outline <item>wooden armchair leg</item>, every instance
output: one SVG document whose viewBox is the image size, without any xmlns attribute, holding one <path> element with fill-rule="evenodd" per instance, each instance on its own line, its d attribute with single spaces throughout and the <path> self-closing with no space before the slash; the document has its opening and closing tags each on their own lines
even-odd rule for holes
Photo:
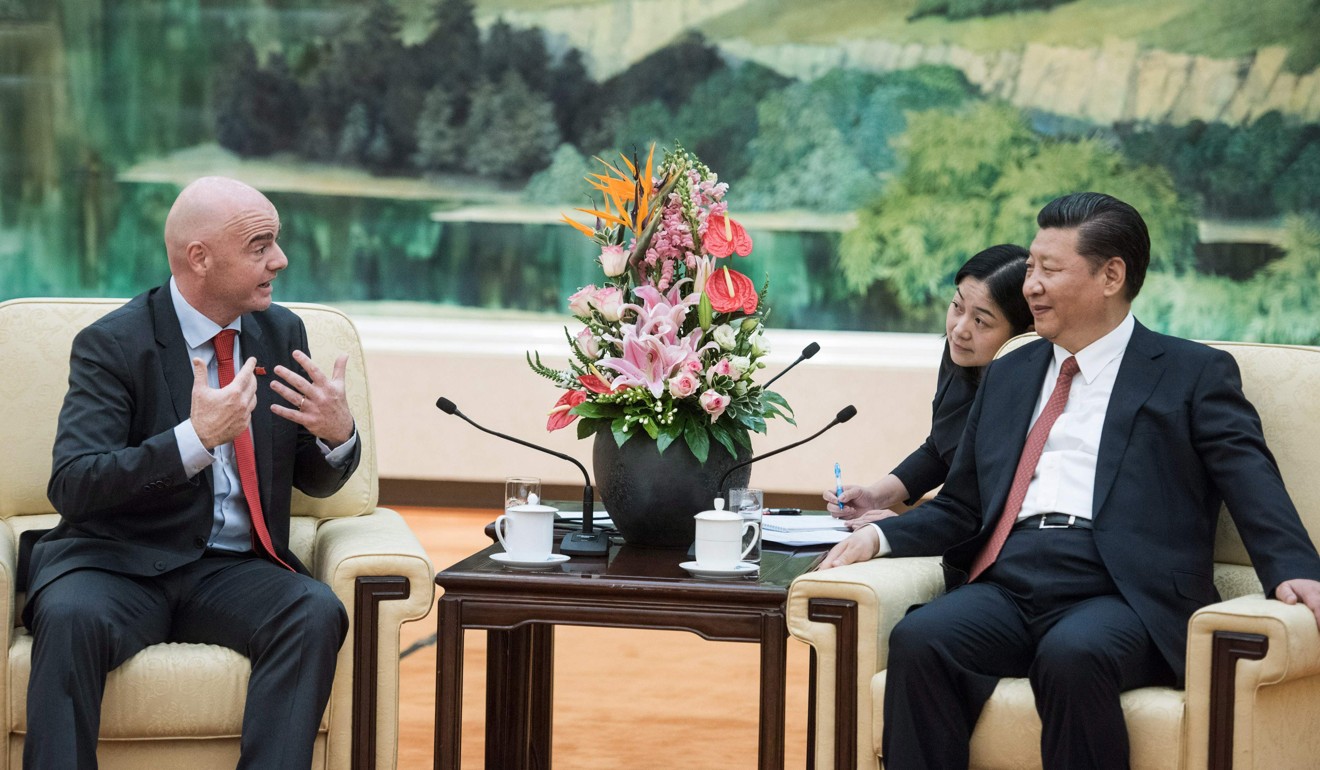
<svg viewBox="0 0 1320 770">
<path fill-rule="evenodd" d="M 1212 651 L 1210 693 L 1209 757 L 1208 770 L 1231 770 L 1233 765 L 1233 740 L 1236 666 L 1238 660 L 1259 660 L 1265 656 L 1269 646 L 1267 637 L 1257 634 L 1217 631 L 1213 634 Z"/>
<path fill-rule="evenodd" d="M 835 769 L 840 770 L 857 770 L 856 746 L 857 742 L 857 656 L 858 652 L 857 605 L 853 600 L 809 599 L 807 615 L 811 621 L 828 623 L 836 626 L 836 660 L 834 721 Z M 810 698 L 815 699 L 815 690 L 813 685 Z"/>
<path fill-rule="evenodd" d="M 354 610 L 354 648 L 352 710 L 352 743 L 351 764 L 352 770 L 374 770 L 376 763 L 376 729 L 378 670 L 379 602 L 406 599 L 410 594 L 410 584 L 407 578 L 400 576 L 363 576 L 356 579 Z"/>
</svg>

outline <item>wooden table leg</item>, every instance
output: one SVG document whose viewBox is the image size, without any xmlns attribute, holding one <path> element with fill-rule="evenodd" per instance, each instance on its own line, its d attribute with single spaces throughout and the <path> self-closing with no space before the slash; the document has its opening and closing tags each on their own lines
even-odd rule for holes
<svg viewBox="0 0 1320 770">
<path fill-rule="evenodd" d="M 550 770 L 553 718 L 553 625 L 533 623 L 507 630 L 488 631 L 486 739 L 486 770 Z"/>
<path fill-rule="evenodd" d="M 511 674 L 511 668 L 516 668 L 516 635 L 514 631 L 492 629 L 487 632 L 486 712 L 485 727 L 485 769 L 490 770 L 512 770 L 523 766 L 518 762 L 515 743 L 510 737 L 517 729 L 518 720 L 513 713 L 517 699 L 515 689 L 519 678 Z"/>
<path fill-rule="evenodd" d="M 527 718 L 528 731 L 527 736 L 528 767 L 537 770 L 550 770 L 552 763 L 551 757 L 553 726 L 554 644 L 554 626 L 550 624 L 534 624 L 530 627 L 528 655 L 530 666 L 528 683 L 529 695 Z"/>
<path fill-rule="evenodd" d="M 786 665 L 787 629 L 783 614 L 765 614 L 762 619 L 762 633 L 760 643 L 761 661 L 760 666 L 759 765 L 760 770 L 783 770 L 785 761 L 784 740 L 786 697 Z"/>
<path fill-rule="evenodd" d="M 436 715 L 434 758 L 434 770 L 460 770 L 461 762 L 462 703 L 463 660 L 464 646 L 461 601 L 442 598 L 438 604 L 437 640 Z"/>
</svg>

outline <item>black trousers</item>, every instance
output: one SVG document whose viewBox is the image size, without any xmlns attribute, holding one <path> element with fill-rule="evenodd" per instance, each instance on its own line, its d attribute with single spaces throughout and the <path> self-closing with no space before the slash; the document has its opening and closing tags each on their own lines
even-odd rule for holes
<svg viewBox="0 0 1320 770">
<path fill-rule="evenodd" d="M 200 560 L 160 576 L 145 578 L 91 569 L 69 572 L 41 590 L 33 600 L 30 626 L 33 636 L 31 676 L 28 691 L 24 767 L 28 770 L 94 770 L 101 706 L 107 673 L 149 645 L 162 642 L 196 642 L 222 645 L 246 655 L 252 662 L 242 728 L 240 768 L 283 770 L 311 767 L 315 735 L 329 697 L 337 655 L 349 625 L 344 607 L 328 586 L 254 556 L 210 551 Z"/>
<path fill-rule="evenodd" d="M 983 707 L 1001 677 L 1029 677 L 1043 726 L 1041 753 L 1046 770 L 1115 770 L 1129 767 L 1129 743 L 1118 694 L 1140 686 L 1172 683 L 1175 679 L 1136 614 L 1121 597 L 1096 552 L 1091 531 L 1078 528 L 1012 531 L 998 561 L 976 582 L 958 588 L 911 612 L 895 626 L 890 638 L 882 746 L 889 770 L 967 769 L 970 737 Z"/>
</svg>

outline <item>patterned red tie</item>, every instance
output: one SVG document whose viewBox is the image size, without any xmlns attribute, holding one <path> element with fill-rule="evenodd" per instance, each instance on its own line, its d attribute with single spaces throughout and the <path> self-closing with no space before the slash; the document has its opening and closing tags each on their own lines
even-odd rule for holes
<svg viewBox="0 0 1320 770">
<path fill-rule="evenodd" d="M 1004 509 L 990 538 L 977 556 L 970 568 L 968 582 L 976 580 L 997 558 L 1020 512 L 1030 483 L 1053 424 L 1064 411 L 1069 395 L 1072 378 L 1078 373 L 1079 368 L 1075 357 L 1069 356 L 1063 363 L 1053 391 L 1041 413 L 1029 433 L 1018 464 Z"/>
<path fill-rule="evenodd" d="M 276 563 L 290 570 L 295 571 L 277 555 L 267 527 L 260 500 L 253 442 L 250 427 L 232 440 L 242 488 L 249 509 L 253 532 L 254 548 Z M 237 332 L 232 329 L 223 329 L 212 339 L 217 360 L 219 384 L 222 389 L 233 381 L 235 375 L 234 356 L 234 342 Z"/>
</svg>

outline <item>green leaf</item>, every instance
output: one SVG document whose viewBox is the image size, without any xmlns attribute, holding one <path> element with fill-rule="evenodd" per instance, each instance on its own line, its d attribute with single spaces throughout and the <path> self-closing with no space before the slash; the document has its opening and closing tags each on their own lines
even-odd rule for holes
<svg viewBox="0 0 1320 770">
<path fill-rule="evenodd" d="M 763 390 L 761 395 L 764 401 L 780 406 L 792 413 L 792 409 L 784 398 L 776 392 L 768 390 Z"/>
<path fill-rule="evenodd" d="M 684 438 L 689 448 L 699 463 L 705 463 L 709 454 L 709 433 L 698 421 L 689 420 L 684 429 Z"/>
<path fill-rule="evenodd" d="M 663 454 L 668 448 L 678 437 L 679 433 L 666 430 L 660 433 L 656 440 L 658 453 Z"/>
<path fill-rule="evenodd" d="M 583 418 L 578 421 L 577 428 L 577 436 L 579 440 L 584 439 L 594 434 L 601 426 L 604 421 L 587 418 Z"/>
<path fill-rule="evenodd" d="M 589 401 L 584 401 L 576 406 L 572 411 L 573 413 L 583 417 L 597 419 L 612 419 L 618 416 L 622 413 L 622 409 L 618 405 L 608 404 L 600 404 Z"/>
<path fill-rule="evenodd" d="M 738 444 L 739 444 L 749 450 L 752 448 L 750 434 L 744 430 L 734 430 L 729 432 L 731 432 Z"/>
<path fill-rule="evenodd" d="M 722 422 L 718 422 L 710 426 L 711 435 L 726 449 L 730 456 L 736 457 L 737 453 L 734 442 L 730 435 L 731 431 L 726 428 Z"/>
<path fill-rule="evenodd" d="M 659 435 L 659 430 L 653 421 L 643 421 L 641 424 L 649 437 L 654 440 L 658 439 Z"/>
</svg>

